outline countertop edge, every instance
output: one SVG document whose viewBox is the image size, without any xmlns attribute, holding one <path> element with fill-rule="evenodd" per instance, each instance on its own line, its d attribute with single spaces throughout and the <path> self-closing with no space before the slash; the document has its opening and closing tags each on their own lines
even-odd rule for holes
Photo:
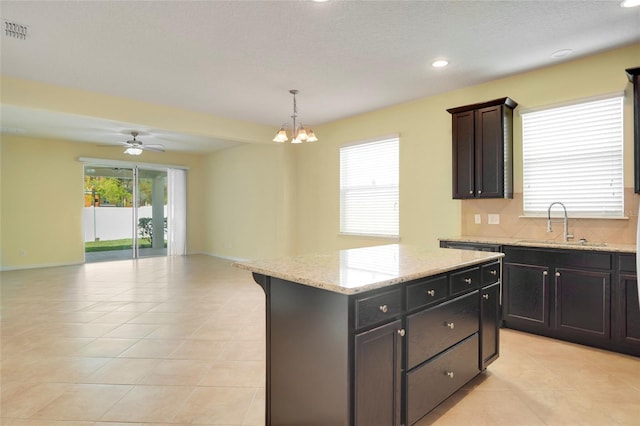
<svg viewBox="0 0 640 426">
<path fill-rule="evenodd" d="M 579 250 L 605 252 L 629 253 L 636 254 L 636 249 L 635 245 L 629 244 L 616 244 L 604 243 L 604 245 L 581 245 L 577 243 L 572 243 L 566 244 L 562 242 L 552 241 L 537 241 L 531 238 L 488 237 L 470 236 L 460 236 L 456 237 L 442 237 L 437 240 L 442 241 L 447 241 L 488 244 L 515 246 L 560 249 Z"/>
<path fill-rule="evenodd" d="M 269 261 L 245 262 L 236 262 L 232 266 L 257 274 L 276 278 L 345 295 L 353 295 L 384 288 L 419 279 L 437 275 L 459 269 L 501 259 L 505 254 L 496 252 L 475 252 L 474 258 L 468 258 L 462 261 L 450 261 L 439 263 L 435 266 L 429 264 L 429 260 L 426 256 L 424 262 L 426 266 L 422 269 L 417 269 L 388 278 L 352 287 L 347 287 L 326 279 L 319 279 L 312 273 L 299 272 L 294 273 L 281 265 L 282 260 L 273 261 L 273 266 L 269 266 Z M 321 258 L 325 255 L 319 254 L 317 258 Z M 293 261 L 297 257 L 291 257 Z"/>
</svg>

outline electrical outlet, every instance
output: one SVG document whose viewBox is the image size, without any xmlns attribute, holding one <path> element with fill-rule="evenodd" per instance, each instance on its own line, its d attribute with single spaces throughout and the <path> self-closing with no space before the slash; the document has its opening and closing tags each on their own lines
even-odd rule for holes
<svg viewBox="0 0 640 426">
<path fill-rule="evenodd" d="M 489 214 L 488 217 L 488 224 L 497 225 L 500 223 L 500 215 L 498 214 Z"/>
<path fill-rule="evenodd" d="M 22 257 L 26 256 L 26 249 L 20 249 L 20 256 Z"/>
<path fill-rule="evenodd" d="M 481 215 L 479 214 L 475 214 L 474 217 L 474 223 L 477 224 L 481 224 Z"/>
</svg>

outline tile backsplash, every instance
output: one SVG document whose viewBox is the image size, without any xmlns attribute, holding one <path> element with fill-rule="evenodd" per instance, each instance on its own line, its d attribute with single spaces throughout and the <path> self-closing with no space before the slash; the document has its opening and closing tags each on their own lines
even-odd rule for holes
<svg viewBox="0 0 640 426">
<path fill-rule="evenodd" d="M 553 233 L 546 233 L 547 218 L 523 218 L 523 200 L 522 193 L 514 193 L 514 199 L 496 199 L 462 200 L 462 236 L 499 237 L 526 239 L 563 240 L 563 226 L 561 222 L 553 222 Z M 638 205 L 640 201 L 640 195 L 634 193 L 632 188 L 625 188 L 625 213 L 626 219 L 584 219 L 572 218 L 569 210 L 569 233 L 574 235 L 575 240 L 583 238 L 591 242 L 604 242 L 614 244 L 635 244 L 638 218 Z M 552 216 L 559 219 L 562 215 L 562 209 L 553 209 Z M 479 214 L 480 224 L 475 223 Z"/>
</svg>

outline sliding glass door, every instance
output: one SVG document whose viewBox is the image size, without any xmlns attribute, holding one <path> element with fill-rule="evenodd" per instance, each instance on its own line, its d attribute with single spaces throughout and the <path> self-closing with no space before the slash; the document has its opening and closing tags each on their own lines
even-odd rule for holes
<svg viewBox="0 0 640 426">
<path fill-rule="evenodd" d="M 167 171 L 141 168 L 135 166 L 128 168 L 99 165 L 85 165 L 84 184 L 84 222 L 85 262 L 94 262 L 138 258 L 148 256 L 167 256 Z"/>
<path fill-rule="evenodd" d="M 95 166 L 85 166 L 84 183 L 84 225 L 85 261 L 90 262 L 128 259 L 132 259 L 134 251 L 134 238 L 132 226 L 132 217 L 134 201 L 134 169 L 130 168 Z"/>
<path fill-rule="evenodd" d="M 136 169 L 137 175 L 137 198 L 136 202 L 137 230 L 137 252 L 133 257 L 158 256 L 167 256 L 167 172 L 163 170 Z"/>
</svg>

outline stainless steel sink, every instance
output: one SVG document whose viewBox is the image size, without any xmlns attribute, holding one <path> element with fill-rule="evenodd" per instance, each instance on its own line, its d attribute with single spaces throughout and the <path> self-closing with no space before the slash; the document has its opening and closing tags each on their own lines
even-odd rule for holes
<svg viewBox="0 0 640 426">
<path fill-rule="evenodd" d="M 519 240 L 518 243 L 529 244 L 552 245 L 574 246 L 597 247 L 605 247 L 607 243 L 603 243 L 591 242 L 582 240 L 563 242 L 565 241 L 545 240 Z"/>
</svg>

